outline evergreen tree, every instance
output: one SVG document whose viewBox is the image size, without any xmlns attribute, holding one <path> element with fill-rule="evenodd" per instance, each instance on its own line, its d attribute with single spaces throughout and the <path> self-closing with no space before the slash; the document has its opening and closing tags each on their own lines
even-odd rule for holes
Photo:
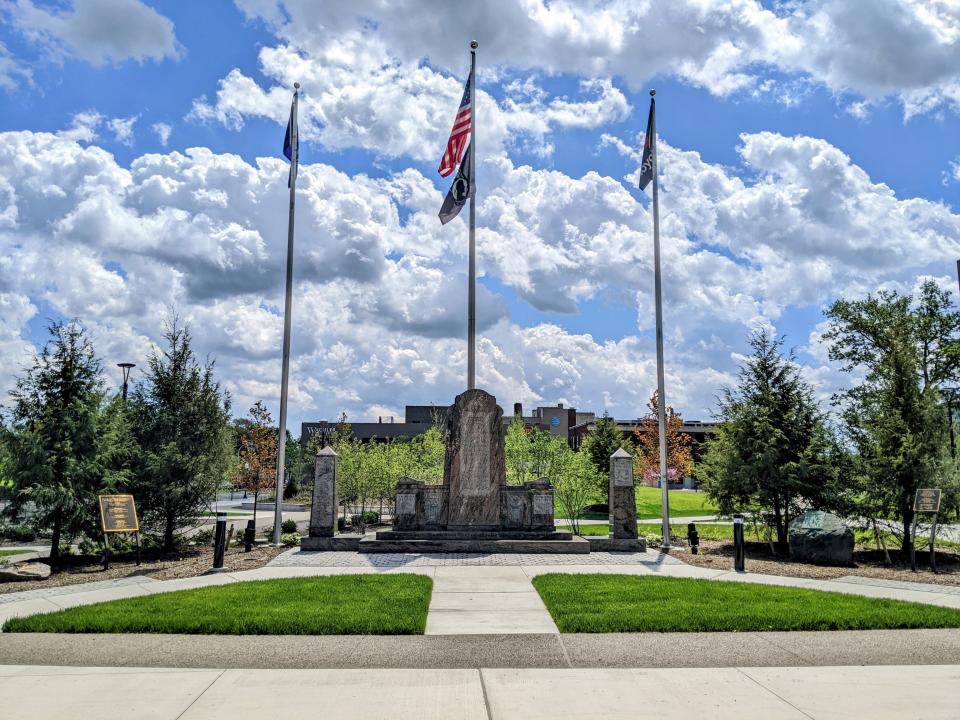
<svg viewBox="0 0 960 720">
<path fill-rule="evenodd" d="M 602 494 L 607 495 L 606 480 L 609 474 L 610 456 L 618 449 L 623 448 L 633 453 L 633 446 L 629 439 L 625 438 L 618 428 L 614 419 L 606 412 L 597 420 L 593 431 L 586 436 L 580 450 L 587 453 L 598 472 L 603 483 Z"/>
<path fill-rule="evenodd" d="M 907 557 L 913 542 L 911 535 L 914 494 L 919 487 L 938 487 L 954 475 L 948 456 L 949 420 L 941 389 L 960 380 L 960 313 L 954 311 L 950 295 L 930 279 L 922 284 L 917 298 L 887 290 L 859 301 L 837 300 L 826 312 L 833 324 L 824 335 L 832 360 L 842 362 L 844 371 L 862 373 L 864 379 L 837 398 L 843 405 L 845 426 L 856 452 L 855 465 L 862 495 L 861 511 L 874 517 L 895 516 L 903 523 L 902 552 Z"/>
<path fill-rule="evenodd" d="M 189 329 L 180 325 L 174 317 L 163 334 L 168 346 L 162 351 L 156 350 L 150 356 L 144 381 L 137 385 L 130 402 L 135 424 L 135 431 L 141 450 L 137 489 L 146 525 L 162 530 L 164 550 L 173 550 L 176 529 L 184 519 L 195 516 L 206 508 L 229 473 L 231 462 L 229 422 L 229 398 L 213 378 L 213 361 L 200 365 L 192 351 Z"/>
<path fill-rule="evenodd" d="M 33 523 L 52 530 L 50 562 L 59 562 L 61 541 L 70 540 L 82 531 L 96 537 L 98 512 L 97 495 L 111 491 L 127 478 L 122 462 L 129 449 L 130 436 L 125 414 L 116 401 L 105 407 L 101 365 L 88 335 L 78 322 L 50 324 L 50 339 L 12 392 L 11 431 L 7 436 L 10 450 L 8 473 L 14 485 L 10 492 L 7 514 L 17 517 L 31 504 L 35 512 Z"/>
<path fill-rule="evenodd" d="M 747 511 L 772 512 L 776 527 L 778 552 L 786 555 L 788 526 L 791 519 L 805 507 L 834 508 L 841 495 L 839 483 L 839 449 L 822 413 L 815 402 L 811 388 L 803 381 L 791 355 L 784 357 L 781 351 L 782 341 L 761 330 L 751 334 L 750 342 L 753 352 L 740 371 L 738 388 L 725 389 L 719 401 L 721 421 L 714 437 L 709 440 L 698 474 L 708 494 L 725 514 Z"/>
</svg>

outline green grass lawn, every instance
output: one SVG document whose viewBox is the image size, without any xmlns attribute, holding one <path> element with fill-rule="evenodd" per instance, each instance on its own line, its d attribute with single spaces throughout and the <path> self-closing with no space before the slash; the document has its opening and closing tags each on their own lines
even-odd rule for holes
<svg viewBox="0 0 960 720">
<path fill-rule="evenodd" d="M 697 523 L 697 529 L 700 540 L 732 540 L 733 535 L 732 524 L 717 525 Z M 580 528 L 581 537 L 606 537 L 609 533 L 609 525 L 583 524 Z M 661 528 L 659 524 L 639 524 L 638 527 L 640 535 L 648 534 L 661 535 Z M 671 524 L 671 536 L 686 538 L 687 526 L 684 522 L 676 524 Z M 566 531 L 571 531 L 571 525 L 557 526 L 557 530 Z M 746 536 L 749 541 L 755 539 L 749 532 Z"/>
<path fill-rule="evenodd" d="M 668 494 L 671 517 L 684 517 L 714 515 L 718 513 L 718 508 L 710 502 L 705 493 L 679 490 L 669 490 Z M 638 519 L 652 519 L 661 517 L 661 489 L 642 485 L 637 485 L 635 489 Z M 605 513 L 587 513 L 583 516 L 587 519 L 601 519 L 605 518 Z M 607 501 L 605 497 L 594 500 L 599 503 Z M 558 518 L 562 512 L 558 506 L 556 512 Z"/>
<path fill-rule="evenodd" d="M 718 512 L 717 507 L 709 501 L 705 493 L 688 491 L 670 490 L 668 496 L 671 517 L 683 517 L 709 515 L 713 515 Z M 637 485 L 635 491 L 638 515 L 638 519 L 648 519 L 662 517 L 661 504 L 661 489 L 652 487 Z"/>
<path fill-rule="evenodd" d="M 132 633 L 161 633 L 246 635 L 423 634 L 432 590 L 432 579 L 412 574 L 378 575 L 350 575 L 253 581 L 144 596 L 77 607 L 51 613 L 7 620 L 3 632 Z"/>
<path fill-rule="evenodd" d="M 12 549 L 2 548 L 0 551 L 0 559 L 8 556 L 21 555 L 31 551 L 23 549 Z"/>
<path fill-rule="evenodd" d="M 565 633 L 838 630 L 920 628 L 960 628 L 960 611 L 915 603 L 760 584 L 665 577 L 649 577 L 621 575 L 547 574 L 536 577 L 532 581 L 561 632 Z"/>
</svg>

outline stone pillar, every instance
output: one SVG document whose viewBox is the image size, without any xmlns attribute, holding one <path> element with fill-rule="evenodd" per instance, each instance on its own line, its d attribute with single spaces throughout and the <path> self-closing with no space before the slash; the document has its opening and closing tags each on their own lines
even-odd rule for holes
<svg viewBox="0 0 960 720">
<path fill-rule="evenodd" d="M 638 536 L 633 467 L 633 458 L 628 452 L 621 448 L 611 455 L 610 462 L 609 487 L 609 504 L 612 517 L 612 538 L 617 539 L 636 539 Z"/>
<path fill-rule="evenodd" d="M 448 508 L 447 527 L 453 529 L 498 529 L 500 525 L 501 487 L 505 485 L 503 413 L 493 396 L 479 389 L 473 389 L 463 393 L 456 398 L 450 414 L 450 433 L 445 456 L 444 484 L 448 489 Z"/>
<path fill-rule="evenodd" d="M 309 529 L 309 537 L 332 537 L 336 534 L 337 525 L 338 505 L 336 487 L 336 476 L 337 454 L 330 446 L 326 446 L 316 455 L 313 493 Z"/>
</svg>

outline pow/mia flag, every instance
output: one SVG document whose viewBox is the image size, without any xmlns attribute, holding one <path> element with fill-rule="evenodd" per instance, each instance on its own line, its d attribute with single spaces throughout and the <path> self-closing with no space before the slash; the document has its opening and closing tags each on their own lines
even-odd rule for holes
<svg viewBox="0 0 960 720">
<path fill-rule="evenodd" d="M 641 164 L 641 173 L 639 179 L 639 188 L 643 191 L 653 179 L 652 137 L 655 114 L 655 100 L 651 98 L 650 108 Z"/>
<path fill-rule="evenodd" d="M 472 192 L 471 146 L 468 146 L 456 175 L 439 212 L 439 216 L 442 226 L 456 218 Z"/>
</svg>

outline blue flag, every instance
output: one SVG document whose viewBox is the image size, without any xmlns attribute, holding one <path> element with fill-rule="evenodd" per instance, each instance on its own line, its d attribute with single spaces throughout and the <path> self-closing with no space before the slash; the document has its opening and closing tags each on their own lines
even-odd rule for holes
<svg viewBox="0 0 960 720">
<path fill-rule="evenodd" d="M 288 179 L 288 187 L 291 187 L 297 175 L 299 155 L 299 148 L 297 118 L 298 93 L 294 92 L 290 115 L 284 139 L 283 154 L 291 163 Z"/>
</svg>

